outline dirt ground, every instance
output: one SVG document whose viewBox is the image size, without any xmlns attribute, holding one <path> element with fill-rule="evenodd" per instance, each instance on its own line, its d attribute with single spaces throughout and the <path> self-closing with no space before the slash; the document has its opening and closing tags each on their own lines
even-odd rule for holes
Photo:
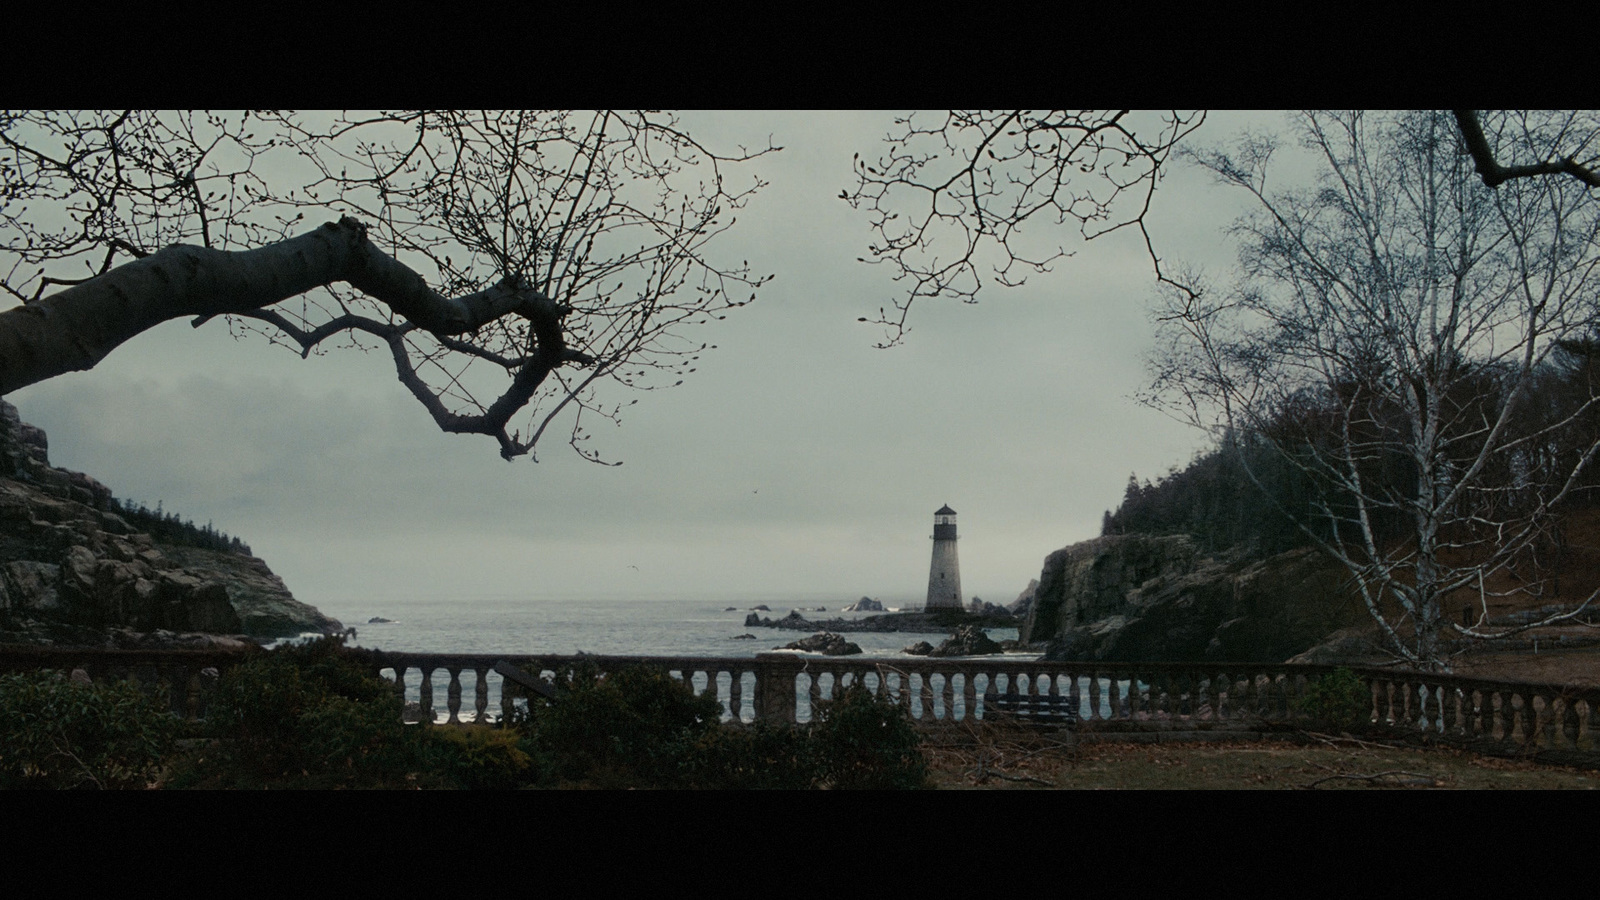
<svg viewBox="0 0 1600 900">
<path fill-rule="evenodd" d="M 1073 742 L 1069 736 L 997 732 L 986 735 L 949 735 L 926 744 L 936 785 L 942 789 L 1037 790 L 1049 789 L 1090 790 L 1119 789 L 1190 790 L 1367 790 L 1486 789 L 1537 790 L 1600 789 L 1600 772 L 1471 754 L 1453 749 L 1405 747 L 1338 736 L 1287 736 L 1283 739 L 1205 743 Z"/>
<path fill-rule="evenodd" d="M 1577 769 L 1474 754 L 1446 747 L 1418 747 L 1342 736 L 1296 733 L 1272 739 L 1198 743 L 1150 743 L 1078 741 L 1069 733 L 1043 732 L 1020 726 L 957 726 L 929 736 L 926 744 L 935 783 L 942 789 L 1036 790 L 1055 789 L 1257 790 L 1290 789 L 1317 790 L 1545 790 L 1600 789 L 1600 770 Z M 1600 686 L 1600 647 L 1553 650 L 1479 653 L 1457 657 L 1456 673 L 1472 677 Z"/>
</svg>

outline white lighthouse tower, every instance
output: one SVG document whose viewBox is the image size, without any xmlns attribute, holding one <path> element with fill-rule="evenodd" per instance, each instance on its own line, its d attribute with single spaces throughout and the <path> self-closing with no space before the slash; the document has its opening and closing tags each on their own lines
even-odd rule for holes
<svg viewBox="0 0 1600 900">
<path fill-rule="evenodd" d="M 957 549 L 956 512 L 945 504 L 935 514 L 932 556 L 925 609 L 930 610 L 949 608 L 963 609 Z"/>
</svg>

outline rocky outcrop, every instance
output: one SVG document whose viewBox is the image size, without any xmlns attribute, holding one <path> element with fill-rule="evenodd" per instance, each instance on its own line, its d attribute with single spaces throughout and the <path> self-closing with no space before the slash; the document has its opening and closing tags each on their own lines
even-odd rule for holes
<svg viewBox="0 0 1600 900">
<path fill-rule="evenodd" d="M 937 648 L 931 650 L 928 655 L 934 657 L 968 656 L 998 654 L 1004 652 L 1002 646 L 993 640 L 977 625 L 965 625 L 958 628 L 953 636 L 947 639 Z"/>
<path fill-rule="evenodd" d="M 817 652 L 832 656 L 862 654 L 861 646 L 847 640 L 838 634 L 829 632 L 820 632 L 809 637 L 800 639 L 775 649 L 797 650 L 811 652 Z"/>
<path fill-rule="evenodd" d="M 260 558 L 187 547 L 166 547 L 164 552 L 187 572 L 199 578 L 226 587 L 228 601 L 240 621 L 242 633 L 260 637 L 281 637 L 309 633 L 333 634 L 343 630 L 341 623 L 293 597 L 280 578 Z"/>
<path fill-rule="evenodd" d="M 1281 661 L 1314 647 L 1338 629 L 1363 623 L 1365 615 L 1347 590 L 1344 569 L 1312 550 L 1296 550 L 1263 560 L 1202 556 L 1188 537 L 1133 534 L 1103 537 L 1071 546 L 1049 555 L 1040 576 L 1035 601 L 1020 630 L 1021 641 L 1048 641 L 1047 659 L 1123 661 Z"/>
<path fill-rule="evenodd" d="M 1014 615 L 1018 617 L 1026 617 L 1033 605 L 1039 585 L 1039 579 L 1030 579 L 1029 584 L 1007 608 Z"/>
<path fill-rule="evenodd" d="M 847 612 L 882 612 L 886 610 L 880 602 L 868 597 L 864 596 L 857 601 L 845 607 L 842 611 Z"/>
<path fill-rule="evenodd" d="M 307 632 L 337 633 L 343 626 L 295 599 L 260 559 L 216 551 L 157 544 L 148 534 L 136 532 L 112 508 L 110 490 L 89 476 L 49 466 L 47 439 L 42 431 L 21 422 L 14 407 L 0 399 L 0 643 L 129 644 L 128 633 L 202 633 L 274 638 Z"/>
</svg>

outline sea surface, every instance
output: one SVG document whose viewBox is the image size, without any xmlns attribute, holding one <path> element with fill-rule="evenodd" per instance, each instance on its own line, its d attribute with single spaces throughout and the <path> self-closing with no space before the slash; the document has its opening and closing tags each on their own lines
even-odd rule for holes
<svg viewBox="0 0 1600 900">
<path fill-rule="evenodd" d="M 719 600 L 674 597 L 573 599 L 468 598 L 358 604 L 321 606 L 323 611 L 357 630 L 354 645 L 392 651 L 449 653 L 566 654 L 741 657 L 769 651 L 811 633 L 745 626 L 745 619 L 759 603 L 769 607 L 759 615 L 777 620 L 796 608 L 808 619 L 844 618 L 857 620 L 877 613 L 845 613 L 833 594 L 823 598 Z M 900 657 L 902 648 L 923 639 L 937 646 L 943 634 L 849 632 L 843 636 L 861 646 L 866 657 Z M 994 640 L 1016 639 L 1017 628 L 994 628 L 987 631 Z M 387 623 L 369 622 L 374 616 L 394 620 Z"/>
<path fill-rule="evenodd" d="M 876 613 L 844 613 L 838 596 L 780 595 L 766 598 L 614 597 L 579 599 L 492 597 L 318 603 L 320 610 L 356 630 L 353 645 L 386 651 L 428 653 L 692 656 L 738 658 L 768 652 L 811 633 L 744 625 L 749 612 L 777 620 L 797 608 L 807 619 L 862 618 Z M 901 649 L 923 639 L 936 646 L 947 635 L 941 632 L 846 632 L 843 636 L 862 647 L 863 654 L 850 659 L 906 658 Z M 447 676 L 440 672 L 433 678 L 432 695 L 437 718 L 445 721 Z M 474 707 L 476 675 L 465 671 L 461 675 L 463 719 Z M 501 677 L 493 672 L 487 676 L 489 718 L 498 715 Z M 415 704 L 421 697 L 421 675 L 413 668 L 406 677 L 405 698 Z M 1016 639 L 1017 628 L 986 629 L 993 640 Z M 702 674 L 696 690 L 705 690 Z M 371 622 L 374 616 L 392 621 Z"/>
</svg>

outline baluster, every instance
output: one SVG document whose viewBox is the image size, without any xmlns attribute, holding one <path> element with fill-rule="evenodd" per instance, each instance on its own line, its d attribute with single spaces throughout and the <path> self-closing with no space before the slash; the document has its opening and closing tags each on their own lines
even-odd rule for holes
<svg viewBox="0 0 1600 900">
<path fill-rule="evenodd" d="M 447 667 L 450 677 L 447 692 L 448 724 L 459 724 L 459 713 L 461 702 L 460 666 Z"/>
<path fill-rule="evenodd" d="M 1422 680 L 1417 684 L 1418 710 L 1420 721 L 1420 728 L 1425 732 L 1432 733 L 1437 731 L 1436 722 L 1438 715 L 1438 703 L 1435 693 L 1435 685 Z"/>
<path fill-rule="evenodd" d="M 1570 694 L 1561 698 L 1561 712 L 1562 722 L 1560 731 L 1562 739 L 1561 744 L 1561 749 L 1572 750 L 1579 750 L 1579 719 L 1576 706 L 1577 701 Z"/>
<path fill-rule="evenodd" d="M 1532 699 L 1532 704 L 1535 708 L 1536 716 L 1536 727 L 1533 734 L 1535 745 L 1547 748 L 1552 748 L 1556 746 L 1555 730 L 1556 726 L 1556 718 L 1553 698 L 1547 694 L 1535 694 Z"/>
<path fill-rule="evenodd" d="M 1086 704 L 1081 701 L 1074 705 L 1073 714 L 1083 717 L 1087 721 L 1103 720 L 1108 717 L 1101 715 L 1100 709 L 1102 688 L 1099 671 L 1092 669 L 1088 675 L 1087 691 L 1088 695 Z M 1073 682 L 1075 687 L 1079 676 L 1074 675 Z M 1083 709 L 1087 706 L 1087 712 Z"/>
<path fill-rule="evenodd" d="M 1472 738 L 1492 737 L 1493 727 L 1491 716 L 1492 710 L 1485 707 L 1492 707 L 1492 700 L 1484 690 L 1476 688 L 1466 692 L 1466 701 L 1469 705 L 1467 711 L 1467 737 Z"/>
<path fill-rule="evenodd" d="M 1582 701 L 1585 708 L 1585 715 L 1581 718 L 1582 726 L 1582 732 L 1580 736 L 1580 750 L 1593 751 L 1600 748 L 1600 740 L 1597 740 L 1597 732 L 1600 732 L 1600 703 L 1596 693 L 1591 693 Z"/>
<path fill-rule="evenodd" d="M 432 665 L 424 663 L 419 666 L 422 674 L 419 689 L 419 701 L 421 721 L 424 725 L 430 725 L 434 723 L 433 701 Z"/>
<path fill-rule="evenodd" d="M 743 697 L 742 690 L 742 682 L 743 674 L 737 667 L 729 670 L 729 683 L 727 709 L 729 720 L 735 724 L 743 723 L 742 713 Z"/>
<path fill-rule="evenodd" d="M 975 681 L 976 673 L 970 669 L 963 673 L 963 689 L 962 693 L 963 701 L 963 720 L 968 721 L 975 721 L 977 716 L 977 695 L 975 687 Z"/>
<path fill-rule="evenodd" d="M 808 699 L 810 704 L 812 721 L 815 722 L 818 717 L 819 704 L 823 697 L 821 687 L 821 679 L 822 675 L 820 672 L 811 676 L 811 682 L 808 694 Z"/>
<path fill-rule="evenodd" d="M 475 668 L 474 716 L 474 723 L 480 725 L 486 724 L 489 695 L 487 679 L 488 668 Z"/>
<path fill-rule="evenodd" d="M 500 688 L 501 725 L 506 728 L 513 720 L 515 710 L 515 700 L 518 690 L 514 682 L 502 678 Z M 539 673 L 535 670 L 532 677 L 539 678 Z"/>
<path fill-rule="evenodd" d="M 1457 687 L 1445 685 L 1441 687 L 1442 692 L 1441 701 L 1441 725 L 1444 733 L 1458 736 L 1464 731 L 1462 724 L 1462 709 L 1461 690 Z"/>
<path fill-rule="evenodd" d="M 1501 690 L 1501 725 L 1504 725 L 1504 740 L 1508 743 L 1520 743 L 1522 739 L 1522 710 L 1518 704 L 1519 699 L 1513 690 Z"/>
<path fill-rule="evenodd" d="M 1137 719 L 1143 708 L 1143 691 L 1140 686 L 1141 674 L 1137 669 L 1128 673 L 1129 679 L 1127 698 L 1127 715 L 1129 719 Z"/>
</svg>

